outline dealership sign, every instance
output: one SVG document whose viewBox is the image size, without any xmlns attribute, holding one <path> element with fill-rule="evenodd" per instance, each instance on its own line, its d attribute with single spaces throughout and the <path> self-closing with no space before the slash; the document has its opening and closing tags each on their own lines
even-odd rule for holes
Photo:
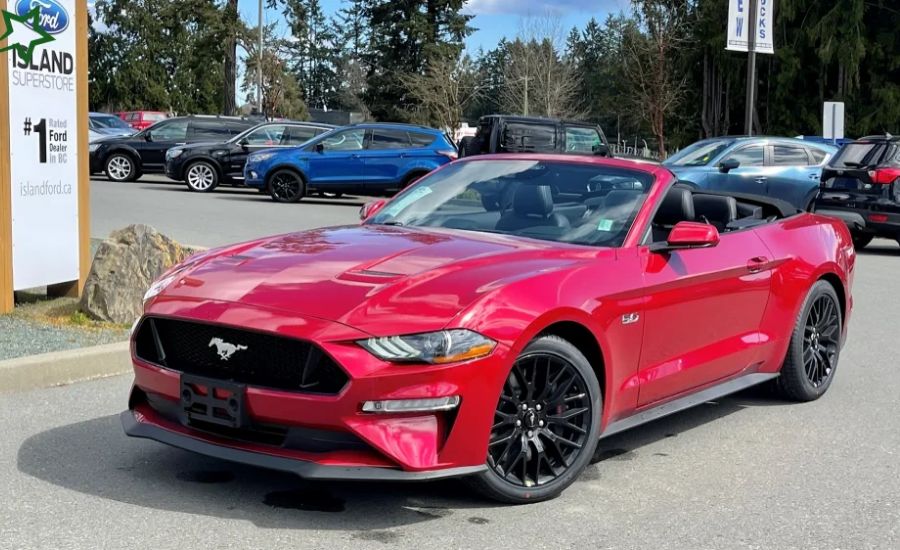
<svg viewBox="0 0 900 550">
<path fill-rule="evenodd" d="M 70 21 L 69 12 L 61 2 L 56 0 L 18 0 L 15 5 L 15 13 L 20 16 L 25 16 L 33 10 L 37 8 L 39 15 L 39 26 L 52 35 L 63 33 L 69 26 Z M 28 23 L 29 28 L 35 28 L 32 24 Z"/>
<path fill-rule="evenodd" d="M 730 50 L 747 52 L 749 48 L 749 42 L 751 30 L 751 16 L 752 4 L 751 0 L 729 0 L 729 9 L 726 42 L 726 49 Z M 754 52 L 774 54 L 773 27 L 773 18 L 774 4 L 773 0 L 756 0 Z"/>
<path fill-rule="evenodd" d="M 86 17 L 85 6 L 76 6 L 76 0 L 0 0 L 5 24 L 0 23 L 0 39 L 6 40 L 0 49 L 6 87 L 0 93 L 0 110 L 3 114 L 0 142 L 6 141 L 1 149 L 0 165 L 0 219 L 0 311 L 8 308 L 7 293 L 16 290 L 72 284 L 77 285 L 84 277 L 82 258 L 86 219 L 81 219 L 86 207 L 82 202 L 86 196 L 80 178 L 82 164 L 88 161 L 79 155 L 87 122 L 78 120 L 81 114 L 86 115 L 86 106 L 80 103 L 79 90 L 85 69 L 83 56 L 85 36 L 78 36 L 76 17 Z"/>
</svg>

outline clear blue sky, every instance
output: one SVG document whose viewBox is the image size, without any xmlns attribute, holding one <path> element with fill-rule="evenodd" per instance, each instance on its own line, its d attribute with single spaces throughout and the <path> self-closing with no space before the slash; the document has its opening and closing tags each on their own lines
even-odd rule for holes
<svg viewBox="0 0 900 550">
<path fill-rule="evenodd" d="M 471 25 L 478 30 L 467 39 L 467 49 L 474 52 L 480 47 L 487 49 L 493 48 L 503 36 L 512 37 L 517 33 L 523 18 L 531 16 L 540 16 L 550 15 L 558 17 L 564 34 L 574 26 L 582 27 L 592 16 L 602 21 L 608 13 L 629 9 L 629 0 L 469 0 L 466 11 L 475 15 Z M 239 0 L 239 7 L 245 22 L 254 26 L 257 22 L 258 0 Z M 326 13 L 331 14 L 340 9 L 343 0 L 321 0 Z M 274 18 L 281 18 L 279 11 L 269 10 L 265 15 L 267 23 L 271 23 Z"/>
</svg>

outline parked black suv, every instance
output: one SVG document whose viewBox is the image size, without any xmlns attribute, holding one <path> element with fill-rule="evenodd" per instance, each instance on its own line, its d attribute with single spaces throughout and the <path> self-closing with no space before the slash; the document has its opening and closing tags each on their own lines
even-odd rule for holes
<svg viewBox="0 0 900 550">
<path fill-rule="evenodd" d="M 462 138 L 459 145 L 461 156 L 496 153 L 554 153 L 608 156 L 610 151 L 608 142 L 601 128 L 594 124 L 548 118 L 506 115 L 495 115 L 482 116 L 478 124 L 476 135 Z"/>
<path fill-rule="evenodd" d="M 173 147 L 167 151 L 165 169 L 167 177 L 179 181 L 184 181 L 190 190 L 198 192 L 209 192 L 215 189 L 220 183 L 239 184 L 243 182 L 243 170 L 250 153 L 265 149 L 275 149 L 300 145 L 318 135 L 334 128 L 332 125 L 307 122 L 267 122 L 251 128 L 226 141 L 193 144 Z"/>
<path fill-rule="evenodd" d="M 865 137 L 844 145 L 825 167 L 822 172 L 819 194 L 815 203 L 815 211 L 820 214 L 843 219 L 850 229 L 856 248 L 862 248 L 869 244 L 874 237 L 884 237 L 900 241 L 900 137 L 886 135 Z"/>
<path fill-rule="evenodd" d="M 133 181 L 145 173 L 164 173 L 166 151 L 172 147 L 189 143 L 227 140 L 254 125 L 254 121 L 236 117 L 200 116 L 189 116 L 172 118 L 161 121 L 131 136 L 103 138 L 92 142 L 89 147 L 91 173 L 105 172 L 110 180 L 120 182 Z"/>
</svg>

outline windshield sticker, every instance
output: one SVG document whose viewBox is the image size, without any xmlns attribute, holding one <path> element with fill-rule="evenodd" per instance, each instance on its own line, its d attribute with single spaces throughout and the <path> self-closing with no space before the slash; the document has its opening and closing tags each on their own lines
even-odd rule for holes
<svg viewBox="0 0 900 550">
<path fill-rule="evenodd" d="M 598 223 L 597 229 L 600 231 L 611 231 L 614 224 L 614 220 L 610 219 L 601 219 Z"/>
</svg>

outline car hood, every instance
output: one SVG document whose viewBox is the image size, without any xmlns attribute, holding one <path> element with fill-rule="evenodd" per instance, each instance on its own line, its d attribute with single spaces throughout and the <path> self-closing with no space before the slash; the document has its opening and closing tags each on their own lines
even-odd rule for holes
<svg viewBox="0 0 900 550">
<path fill-rule="evenodd" d="M 320 229 L 290 234 L 252 242 L 208 254 L 183 271 L 155 301 L 162 303 L 169 299 L 218 300 L 278 310 L 334 321 L 377 335 L 440 329 L 463 309 L 482 295 L 524 278 L 581 264 L 597 255 L 596 249 L 483 233 L 364 225 Z"/>
<path fill-rule="evenodd" d="M 710 171 L 709 166 L 681 166 L 665 165 L 679 180 L 692 182 L 699 185 L 703 184 Z"/>
<path fill-rule="evenodd" d="M 137 132 L 132 128 L 100 128 L 93 130 L 100 134 L 107 136 L 117 137 L 130 136 Z"/>
</svg>

